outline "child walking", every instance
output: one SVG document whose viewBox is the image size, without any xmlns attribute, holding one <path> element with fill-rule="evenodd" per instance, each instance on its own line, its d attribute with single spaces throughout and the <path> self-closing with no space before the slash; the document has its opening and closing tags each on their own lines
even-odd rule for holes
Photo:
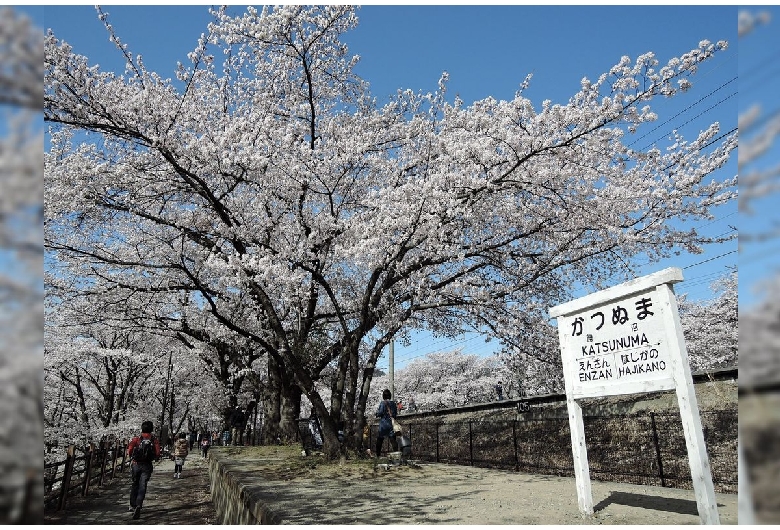
<svg viewBox="0 0 780 530">
<path fill-rule="evenodd" d="M 208 433 L 206 433 L 203 437 L 201 441 L 201 449 L 203 458 L 207 458 L 207 454 L 210 446 L 210 439 Z"/>
<path fill-rule="evenodd" d="M 180 433 L 179 436 L 174 445 L 174 449 L 173 453 L 175 465 L 174 474 L 174 478 L 181 478 L 181 474 L 185 458 L 187 457 L 189 450 L 189 445 L 186 433 Z"/>
</svg>

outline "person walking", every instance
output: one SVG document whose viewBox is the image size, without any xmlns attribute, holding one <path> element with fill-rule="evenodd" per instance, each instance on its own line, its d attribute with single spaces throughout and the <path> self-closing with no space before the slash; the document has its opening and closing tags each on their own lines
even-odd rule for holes
<svg viewBox="0 0 780 530">
<path fill-rule="evenodd" d="M 321 427 L 314 406 L 311 409 L 309 420 L 309 428 L 312 442 L 311 443 L 312 446 L 311 449 L 317 451 L 322 449 L 323 445 L 323 440 Z"/>
<path fill-rule="evenodd" d="M 153 427 L 153 422 L 147 420 L 141 424 L 141 435 L 133 437 L 128 446 L 128 455 L 131 459 L 131 469 L 132 483 L 129 502 L 130 508 L 133 512 L 132 518 L 138 520 L 147 490 L 147 486 L 153 471 L 153 462 L 160 460 L 160 448 L 158 439 L 152 435 Z"/>
<path fill-rule="evenodd" d="M 391 393 L 389 389 L 384 389 L 382 396 L 383 400 L 380 403 L 376 415 L 379 420 L 378 436 L 377 437 L 375 459 L 380 456 L 383 444 L 385 438 L 389 438 L 390 443 L 394 452 L 398 450 L 396 435 L 394 431 L 391 418 L 397 418 L 397 407 L 395 402 L 391 400 Z"/>
<path fill-rule="evenodd" d="M 174 471 L 174 478 L 181 478 L 181 473 L 183 469 L 184 462 L 189 452 L 189 446 L 186 433 L 180 433 L 179 437 L 174 444 L 173 453 L 175 466 Z"/>
<path fill-rule="evenodd" d="M 230 424 L 231 422 L 231 439 L 232 445 L 243 445 L 242 441 L 245 418 L 244 412 L 240 406 L 235 408 L 231 417 Z"/>
<path fill-rule="evenodd" d="M 204 459 L 207 458 L 207 454 L 210 447 L 211 442 L 211 438 L 209 434 L 210 433 L 204 433 L 200 443 L 201 445 L 201 449 L 202 455 Z"/>
</svg>

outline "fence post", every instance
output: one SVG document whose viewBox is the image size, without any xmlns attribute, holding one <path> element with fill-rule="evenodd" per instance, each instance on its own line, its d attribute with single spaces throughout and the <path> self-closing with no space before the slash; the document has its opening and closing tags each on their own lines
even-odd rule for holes
<svg viewBox="0 0 780 530">
<path fill-rule="evenodd" d="M 120 470 L 120 472 L 124 472 L 125 465 L 127 456 L 127 452 L 125 448 L 127 447 L 128 443 L 122 442 L 121 444 L 122 458 Z"/>
<path fill-rule="evenodd" d="M 655 419 L 655 413 L 651 411 L 650 415 L 652 431 L 654 446 L 656 454 L 658 468 L 662 487 L 665 487 L 665 477 L 664 477 L 662 460 L 658 436 Z"/>
<path fill-rule="evenodd" d="M 512 426 L 513 434 L 514 455 L 515 467 L 515 472 L 519 471 L 518 449 L 516 428 L 517 424 L 517 420 L 513 420 Z"/>
<path fill-rule="evenodd" d="M 64 509 L 69 488 L 75 459 L 75 445 L 70 445 L 67 450 L 67 454 L 63 473 L 61 491 L 57 509 L 59 510 Z"/>
<path fill-rule="evenodd" d="M 105 439 L 100 441 L 101 463 L 101 467 L 99 483 L 100 486 L 103 486 L 104 482 L 106 466 L 108 458 L 108 443 Z"/>
<path fill-rule="evenodd" d="M 116 466 L 116 462 L 120 446 L 119 439 L 115 440 L 113 452 L 112 456 L 112 460 L 111 479 L 113 480 L 115 477 Z"/>
<path fill-rule="evenodd" d="M 57 471 L 59 466 L 56 465 L 47 469 L 54 471 L 50 472 L 46 472 L 48 471 L 45 467 L 44 472 L 44 494 L 52 492 L 53 487 L 56 482 Z"/>
<path fill-rule="evenodd" d="M 472 421 L 468 421 L 469 431 L 469 439 L 470 461 L 470 465 L 473 466 L 473 447 L 472 426 Z"/>
<path fill-rule="evenodd" d="M 94 455 L 94 443 L 91 441 L 88 447 L 88 451 L 85 456 L 85 470 L 84 481 L 82 491 L 82 496 L 87 496 L 89 489 L 92 472 L 93 459 Z"/>
<path fill-rule="evenodd" d="M 440 457 L 439 438 L 439 434 L 440 424 L 436 422 L 436 462 L 439 463 L 440 461 Z"/>
</svg>

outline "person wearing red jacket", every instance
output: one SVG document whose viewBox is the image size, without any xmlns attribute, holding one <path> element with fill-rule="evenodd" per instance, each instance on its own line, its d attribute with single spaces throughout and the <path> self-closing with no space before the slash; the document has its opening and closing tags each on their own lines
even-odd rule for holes
<svg viewBox="0 0 780 530">
<path fill-rule="evenodd" d="M 159 441 L 152 435 L 153 427 L 153 422 L 147 420 L 142 423 L 140 436 L 133 437 L 128 446 L 128 455 L 131 459 L 132 485 L 130 495 L 130 508 L 133 512 L 133 519 L 139 518 L 148 483 L 152 474 L 154 461 L 159 461 L 161 455 L 160 450 Z M 146 440 L 150 442 L 153 449 L 152 454 L 148 454 L 144 458 L 142 449 Z"/>
</svg>

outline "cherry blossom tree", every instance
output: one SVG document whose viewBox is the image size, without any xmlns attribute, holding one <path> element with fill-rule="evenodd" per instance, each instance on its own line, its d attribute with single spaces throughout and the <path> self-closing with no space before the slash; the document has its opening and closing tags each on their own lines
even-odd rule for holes
<svg viewBox="0 0 780 530">
<path fill-rule="evenodd" d="M 71 443 L 79 445 L 101 440 L 105 435 L 114 434 L 121 438 L 138 429 L 145 407 L 141 397 L 152 388 L 148 379 L 157 373 L 155 364 L 136 360 L 142 358 L 131 338 L 109 331 L 103 336 L 92 336 L 68 337 L 70 341 L 62 342 L 54 338 L 66 338 L 60 333 L 55 334 L 51 343 L 47 333 L 47 342 L 44 371 L 47 392 L 56 393 L 56 399 L 44 401 L 46 435 L 45 440 L 48 445 L 62 448 Z"/>
<path fill-rule="evenodd" d="M 353 69 L 356 60 L 339 37 L 358 23 L 353 8 L 286 6 L 232 17 L 221 9 L 173 81 L 148 70 L 114 32 L 105 14 L 99 15 L 127 65 L 124 73 L 103 72 L 50 32 L 45 39 L 45 117 L 52 145 L 45 155 L 46 185 L 45 244 L 50 255 L 68 275 L 87 280 L 98 276 L 126 299 L 155 301 L 133 306 L 158 308 L 180 297 L 209 315 L 209 334 L 242 336 L 278 366 L 280 375 L 307 397 L 322 421 L 326 454 L 338 455 L 337 424 L 344 420 L 348 448 L 363 427 L 375 363 L 387 343 L 421 327 L 445 335 L 472 328 L 501 338 L 529 319 L 541 318 L 551 304 L 565 299 L 576 282 L 599 285 L 640 252 L 656 259 L 683 248 L 694 252 L 713 240 L 670 221 L 708 218 L 712 208 L 735 198 L 735 180 L 714 177 L 736 146 L 736 134 L 723 134 L 717 122 L 690 141 L 675 133 L 672 145 L 635 152 L 625 139 L 657 118 L 650 100 L 687 90 L 699 66 L 727 45 L 706 41 L 662 66 L 653 53 L 623 59 L 595 81 L 586 79 L 565 105 L 546 101 L 538 111 L 520 91 L 512 101 L 447 102 L 447 74 L 433 95 L 402 91 L 391 102 L 379 107 Z M 334 371 L 329 407 L 317 390 L 317 380 L 329 365 Z"/>
<path fill-rule="evenodd" d="M 46 427 L 46 444 L 50 447 L 58 447 L 60 451 L 53 451 L 46 457 L 55 461 L 68 443 L 84 444 L 105 438 L 126 439 L 138 431 L 143 420 L 154 420 L 158 434 L 164 426 L 169 433 L 179 432 L 190 424 L 193 417 L 208 419 L 212 411 L 226 407 L 225 392 L 220 390 L 213 372 L 208 370 L 207 355 L 192 355 L 191 351 L 163 328 L 155 327 L 152 321 L 136 322 L 124 301 L 107 295 L 93 296 L 90 289 L 77 289 L 68 278 L 56 274 L 56 268 L 46 274 L 47 298 L 44 380 L 49 398 L 44 403 L 44 420 Z"/>
<path fill-rule="evenodd" d="M 140 330 L 124 330 L 105 321 L 85 322 L 85 318 L 94 317 L 90 310 L 78 312 L 76 307 L 61 307 L 46 320 L 46 335 L 44 377 L 48 398 L 44 402 L 45 441 L 47 446 L 59 448 L 47 456 L 51 461 L 59 458 L 65 446 L 71 443 L 81 445 L 107 438 L 125 440 L 139 431 L 142 421 L 149 419 L 154 421 L 158 434 L 163 426 L 172 434 L 188 428 L 188 420 L 193 417 L 207 418 L 211 410 L 226 406 L 216 381 L 205 368 L 199 356 L 192 355 L 175 340 Z"/>
<path fill-rule="evenodd" d="M 232 333 L 211 335 L 208 330 L 208 313 L 173 300 L 166 300 L 163 305 L 154 306 L 155 301 L 149 298 L 128 299 L 97 276 L 87 284 L 78 285 L 54 263 L 47 271 L 46 284 L 49 303 L 46 325 L 53 331 L 48 333 L 49 337 L 62 336 L 58 343 L 67 340 L 81 340 L 81 333 L 91 337 L 96 328 L 126 337 L 132 335 L 138 347 L 132 347 L 128 353 L 144 357 L 150 354 L 157 357 L 160 372 L 172 372 L 167 385 L 161 386 L 157 411 L 167 402 L 167 407 L 174 408 L 175 393 L 169 388 L 174 382 L 176 372 L 189 373 L 193 381 L 198 381 L 194 374 L 202 374 L 199 384 L 213 380 L 221 387 L 215 391 L 220 403 L 216 409 L 222 416 L 221 424 L 214 428 L 224 428 L 230 415 L 240 401 L 247 404 L 257 397 L 245 388 L 244 381 L 248 376 L 254 381 L 259 378 L 250 366 L 260 355 L 249 346 L 247 339 Z M 161 418 L 170 431 L 179 430 L 173 423 L 173 414 L 166 413 Z M 192 367 L 192 361 L 177 353 L 184 350 L 201 363 L 196 367 Z M 153 344 L 156 350 L 149 352 L 147 344 Z M 215 403 L 211 398 L 202 403 Z M 54 347 L 46 350 L 54 354 Z M 210 418 L 210 412 L 201 416 Z M 185 380 L 184 385 L 194 384 Z"/>
<path fill-rule="evenodd" d="M 465 354 L 460 350 L 454 350 L 449 352 L 431 353 L 422 358 L 412 360 L 407 366 L 396 371 L 394 375 L 395 399 L 407 404 L 412 397 L 420 411 L 435 410 L 493 401 L 497 399 L 495 388 L 498 381 L 509 383 L 511 374 L 496 356 L 483 357 Z M 372 418 L 379 405 L 382 390 L 388 387 L 389 381 L 387 375 L 375 378 L 376 389 L 369 401 L 369 408 Z"/>
<path fill-rule="evenodd" d="M 0 433 L 0 473 L 4 477 L 0 503 L 9 509 L 0 514 L 0 523 L 42 523 L 39 507 L 43 486 L 26 487 L 26 483 L 40 480 L 40 448 L 29 441 L 42 439 L 42 377 L 42 339 L 41 322 L 43 293 L 41 287 L 43 247 L 41 241 L 43 179 L 42 175 L 43 135 L 39 125 L 42 101 L 43 57 L 42 29 L 34 27 L 28 17 L 11 7 L 1 7 L 0 12 L 0 148 Z M 25 491 L 34 491 L 33 498 L 25 499 Z"/>
<path fill-rule="evenodd" d="M 709 300 L 694 302 L 682 299 L 680 303 L 680 313 L 689 361 L 692 371 L 699 371 L 738 366 L 739 323 L 737 286 L 738 278 L 737 272 L 735 271 L 712 284 L 712 288 L 717 296 Z"/>
</svg>

